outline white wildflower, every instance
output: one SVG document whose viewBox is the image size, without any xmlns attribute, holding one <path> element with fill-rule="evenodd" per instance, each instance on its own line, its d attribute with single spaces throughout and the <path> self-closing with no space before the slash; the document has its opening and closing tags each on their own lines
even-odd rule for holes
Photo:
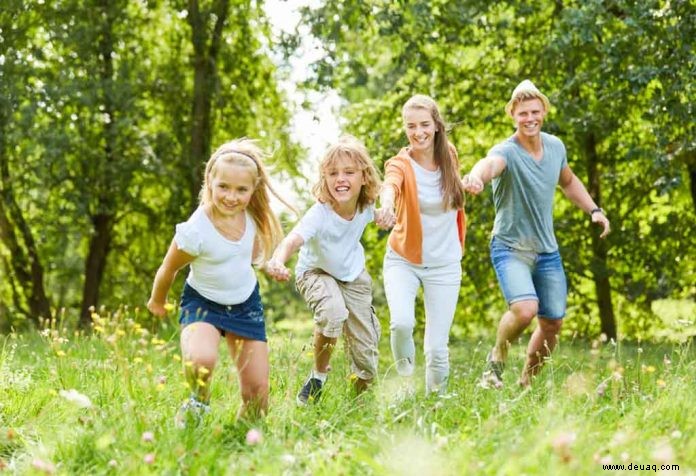
<svg viewBox="0 0 696 476">
<path fill-rule="evenodd" d="M 81 408 L 88 408 L 92 406 L 91 400 L 85 395 L 81 393 L 74 389 L 68 390 L 60 390 L 59 395 L 72 403 Z"/>
</svg>

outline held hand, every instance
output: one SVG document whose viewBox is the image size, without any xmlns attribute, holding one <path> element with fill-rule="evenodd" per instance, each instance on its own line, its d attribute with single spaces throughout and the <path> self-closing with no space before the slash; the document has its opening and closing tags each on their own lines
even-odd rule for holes
<svg viewBox="0 0 696 476">
<path fill-rule="evenodd" d="M 288 281 L 290 277 L 290 271 L 285 265 L 281 263 L 275 258 L 271 258 L 266 264 L 264 268 L 266 272 L 269 276 L 277 281 Z"/>
<path fill-rule="evenodd" d="M 147 306 L 148 310 L 153 314 L 158 317 L 164 317 L 167 311 L 166 307 L 166 303 L 155 302 L 152 298 L 148 301 Z"/>
<path fill-rule="evenodd" d="M 598 212 L 591 214 L 591 221 L 598 224 L 603 227 L 603 231 L 600 235 L 600 238 L 605 238 L 609 234 L 610 230 L 610 224 L 608 219 L 603 212 Z"/>
<path fill-rule="evenodd" d="M 383 207 L 375 210 L 375 223 L 378 227 L 382 229 L 387 230 L 391 228 L 395 225 L 396 221 L 396 217 L 392 208 L 390 207 Z"/>
<path fill-rule="evenodd" d="M 463 177 L 462 182 L 465 191 L 474 195 L 477 195 L 483 191 L 484 185 L 481 179 L 474 175 L 468 174 Z"/>
</svg>

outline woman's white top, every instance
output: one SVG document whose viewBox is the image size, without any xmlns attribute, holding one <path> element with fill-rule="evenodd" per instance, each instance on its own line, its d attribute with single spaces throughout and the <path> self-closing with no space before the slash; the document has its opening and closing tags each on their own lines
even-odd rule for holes
<svg viewBox="0 0 696 476">
<path fill-rule="evenodd" d="M 245 210 L 245 230 L 238 242 L 227 239 L 217 230 L 203 209 L 199 207 L 186 222 L 177 225 L 174 240 L 178 248 L 196 258 L 191 263 L 187 283 L 205 298 L 223 305 L 239 304 L 247 300 L 253 291 L 257 283 L 256 275 L 252 267 L 252 259 L 256 229 L 254 221 Z"/>
<path fill-rule="evenodd" d="M 462 260 L 462 248 L 459 241 L 456 218 L 457 211 L 453 209 L 446 209 L 440 184 L 441 180 L 441 172 L 439 168 L 435 171 L 428 170 L 419 165 L 415 160 L 410 159 L 415 175 L 423 235 L 422 252 L 422 266 L 441 266 Z"/>
</svg>

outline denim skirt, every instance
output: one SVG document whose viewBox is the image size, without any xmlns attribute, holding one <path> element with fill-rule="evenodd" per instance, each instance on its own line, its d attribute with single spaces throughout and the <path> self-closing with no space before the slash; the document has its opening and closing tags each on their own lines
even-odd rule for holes
<svg viewBox="0 0 696 476">
<path fill-rule="evenodd" d="M 181 298 L 179 323 L 184 326 L 197 322 L 204 322 L 212 325 L 218 329 L 223 336 L 227 332 L 249 340 L 267 341 L 263 304 L 260 299 L 259 284 L 257 283 L 251 295 L 242 303 L 230 305 L 223 305 L 210 300 L 201 295 L 186 282 Z"/>
</svg>

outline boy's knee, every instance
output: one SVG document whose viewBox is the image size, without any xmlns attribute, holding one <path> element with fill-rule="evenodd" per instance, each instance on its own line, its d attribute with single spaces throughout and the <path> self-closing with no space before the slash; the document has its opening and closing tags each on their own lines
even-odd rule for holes
<svg viewBox="0 0 696 476">
<path fill-rule="evenodd" d="M 338 338 L 341 334 L 345 323 L 348 317 L 348 312 L 344 307 L 332 306 L 326 309 L 323 309 L 320 316 L 315 316 L 315 322 L 320 333 L 328 338 Z"/>
</svg>

